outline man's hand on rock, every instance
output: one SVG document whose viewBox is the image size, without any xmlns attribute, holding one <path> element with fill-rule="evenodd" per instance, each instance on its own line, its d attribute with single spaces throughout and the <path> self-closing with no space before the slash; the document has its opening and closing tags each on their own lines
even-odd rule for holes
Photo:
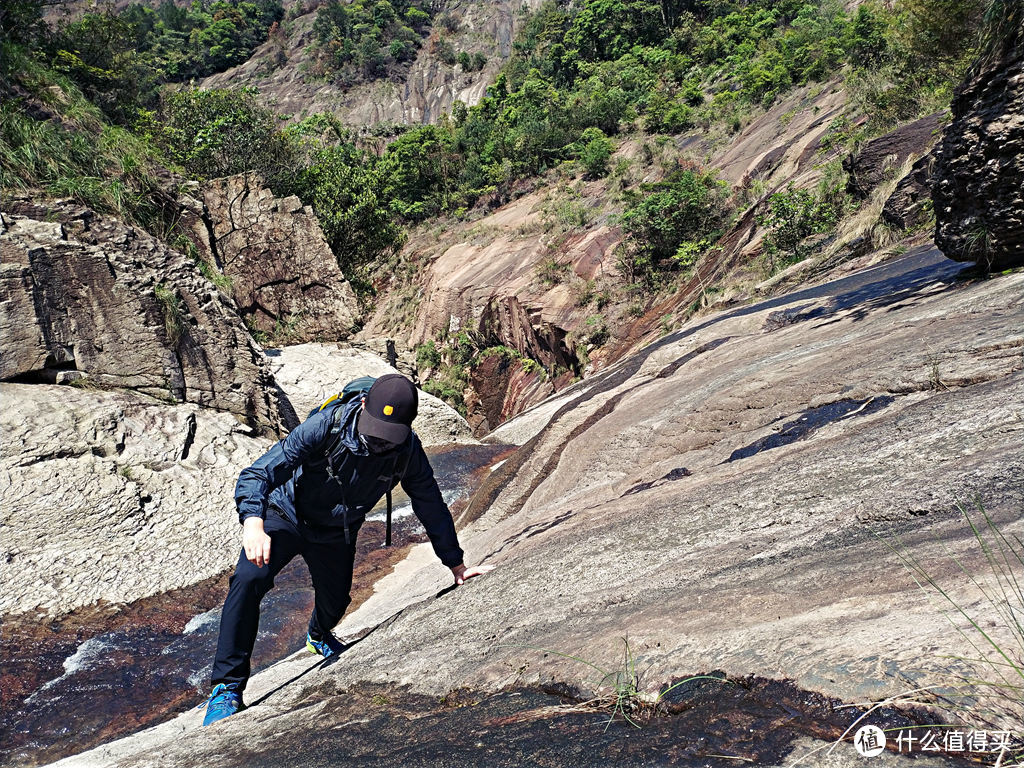
<svg viewBox="0 0 1024 768">
<path fill-rule="evenodd" d="M 471 568 L 467 568 L 463 563 L 459 565 L 451 568 L 454 576 L 456 585 L 462 585 L 468 579 L 485 574 L 490 571 L 493 570 L 494 566 L 486 565 L 475 566 Z"/>
<path fill-rule="evenodd" d="M 264 531 L 263 519 L 257 517 L 249 517 L 244 520 L 243 525 L 242 545 L 247 559 L 260 568 L 269 561 L 271 546 L 271 539 Z"/>
</svg>

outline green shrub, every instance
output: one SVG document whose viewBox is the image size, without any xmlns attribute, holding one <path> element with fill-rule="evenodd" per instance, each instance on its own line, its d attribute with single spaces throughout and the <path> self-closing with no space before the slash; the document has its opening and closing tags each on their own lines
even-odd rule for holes
<svg viewBox="0 0 1024 768">
<path fill-rule="evenodd" d="M 280 0 L 259 0 L 255 2 L 216 0 L 180 8 L 171 3 L 164 3 L 156 8 L 134 2 L 117 11 L 112 5 L 102 12 L 87 12 L 75 18 L 59 22 L 44 44 L 53 68 L 71 78 L 109 118 L 121 124 L 131 124 L 139 107 L 153 108 L 157 100 L 157 87 L 164 83 L 200 78 L 245 62 L 257 46 L 266 40 L 269 28 L 284 16 Z"/>
<path fill-rule="evenodd" d="M 0 103 L 0 190 L 42 187 L 54 195 L 71 197 L 101 213 L 113 213 L 159 234 L 159 220 L 153 196 L 155 170 L 158 158 L 152 148 L 125 130 L 105 124 L 101 113 L 86 100 L 74 85 L 26 58 L 16 57 L 26 64 L 20 76 L 34 88 L 61 102 L 65 120 L 41 120 L 30 116 L 23 108 L 23 97 L 5 98 Z"/>
<path fill-rule="evenodd" d="M 560 284 L 566 280 L 571 270 L 570 264 L 559 262 L 555 257 L 549 257 L 538 264 L 536 270 L 537 276 L 544 285 L 549 287 Z"/>
<path fill-rule="evenodd" d="M 651 288 L 665 275 L 679 268 L 680 264 L 675 257 L 686 243 L 698 243 L 703 247 L 717 239 L 727 222 L 730 212 L 725 185 L 710 172 L 681 167 L 659 183 L 643 185 L 639 192 L 627 192 L 627 206 L 620 220 L 628 237 L 619 255 L 619 265 L 631 281 Z M 688 254 L 693 250 L 688 248 L 683 251 Z"/>
<path fill-rule="evenodd" d="M 163 149 L 167 156 L 193 176 L 201 179 L 222 177 L 246 171 L 258 171 L 275 191 L 282 191 L 291 183 L 297 161 L 294 149 L 278 129 L 276 115 L 258 102 L 256 89 L 247 88 L 239 90 L 219 89 L 185 89 L 165 94 L 158 112 L 148 114 L 143 125 L 154 142 Z"/>
<path fill-rule="evenodd" d="M 416 347 L 416 357 L 418 369 L 435 369 L 439 367 L 441 363 L 441 354 L 434 340 L 428 340 L 428 341 Z"/>
<path fill-rule="evenodd" d="M 342 270 L 360 293 L 367 295 L 371 288 L 360 278 L 364 268 L 398 251 L 405 241 L 405 234 L 389 204 L 388 189 L 380 169 L 352 144 L 341 142 L 334 146 L 326 146 L 313 152 L 306 167 L 299 172 L 290 189 L 313 207 L 325 236 Z"/>
<path fill-rule="evenodd" d="M 835 225 L 839 213 L 834 202 L 822 198 L 820 194 L 803 189 L 796 189 L 791 182 L 784 191 L 771 195 L 768 200 L 768 210 L 757 217 L 757 223 L 767 229 L 764 239 L 764 248 L 769 260 L 769 271 L 774 272 L 778 267 L 804 259 L 811 254 L 804 243 L 811 235 L 827 232 Z"/>
<path fill-rule="evenodd" d="M 165 331 L 168 341 L 172 347 L 177 347 L 185 330 L 185 314 L 180 297 L 174 288 L 159 283 L 154 286 L 154 294 L 160 306 L 164 322 Z"/>
<path fill-rule="evenodd" d="M 595 178 L 605 177 L 608 173 L 608 161 L 614 150 L 614 145 L 598 127 L 590 127 L 585 130 L 577 143 L 579 145 L 578 158 L 586 170 L 588 176 Z"/>
<path fill-rule="evenodd" d="M 393 211 L 408 221 L 421 221 L 450 208 L 454 198 L 452 187 L 458 164 L 450 132 L 441 126 L 423 126 L 409 130 L 390 143 L 377 165 L 384 188 L 383 192 Z"/>
<path fill-rule="evenodd" d="M 605 318 L 600 315 L 590 315 L 585 322 L 583 339 L 585 343 L 595 346 L 603 346 L 609 339 L 610 335 Z"/>
<path fill-rule="evenodd" d="M 469 383 L 468 374 L 463 366 L 451 366 L 442 368 L 440 374 L 423 383 L 423 390 L 444 401 L 457 410 L 461 415 L 465 416 L 467 412 L 464 396 L 465 389 Z"/>
</svg>

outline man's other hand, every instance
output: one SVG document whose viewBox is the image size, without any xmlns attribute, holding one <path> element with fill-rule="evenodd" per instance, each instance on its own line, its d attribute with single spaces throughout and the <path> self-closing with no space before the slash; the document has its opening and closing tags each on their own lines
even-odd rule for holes
<svg viewBox="0 0 1024 768">
<path fill-rule="evenodd" d="M 263 520 L 257 516 L 244 519 L 242 543 L 246 558 L 259 568 L 270 561 L 271 539 L 264 531 Z"/>
<path fill-rule="evenodd" d="M 493 570 L 494 566 L 486 565 L 475 566 L 471 568 L 467 568 L 463 563 L 459 565 L 451 568 L 454 576 L 456 585 L 462 585 L 468 579 L 485 574 L 490 571 Z"/>
</svg>

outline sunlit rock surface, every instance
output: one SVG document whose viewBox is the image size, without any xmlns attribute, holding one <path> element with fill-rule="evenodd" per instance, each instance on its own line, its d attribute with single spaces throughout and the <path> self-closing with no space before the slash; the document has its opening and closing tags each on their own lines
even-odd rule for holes
<svg viewBox="0 0 1024 768">
<path fill-rule="evenodd" d="M 310 72 L 311 57 L 308 50 L 314 41 L 313 26 L 316 15 L 315 8 L 285 23 L 286 33 L 274 37 L 258 48 L 246 63 L 203 79 L 202 88 L 218 88 L 244 86 L 255 87 L 275 111 L 296 119 L 323 112 L 333 113 L 346 125 L 361 126 L 383 123 L 418 124 L 433 123 L 449 112 L 456 100 L 472 106 L 478 102 L 510 54 L 515 33 L 524 18 L 524 11 L 536 10 L 540 0 L 500 0 L 496 2 L 445 2 L 437 4 L 435 20 L 448 15 L 452 29 L 442 29 L 437 21 L 410 66 L 387 77 L 349 87 L 331 82 L 331 77 L 317 77 Z M 459 51 L 483 53 L 488 60 L 482 70 L 470 73 L 444 62 L 437 47 L 442 35 Z"/>
<path fill-rule="evenodd" d="M 951 553 L 980 573 L 985 562 L 956 506 L 978 497 L 1003 532 L 1021 534 L 1024 466 L 1024 275 L 968 283 L 956 279 L 957 266 L 926 251 L 832 284 L 695 322 L 565 392 L 519 436 L 528 442 L 493 473 L 460 523 L 468 561 L 496 564 L 497 570 L 450 593 L 439 593 L 451 579 L 425 546 L 417 548 L 338 629 L 345 637 L 367 636 L 330 667 L 310 671 L 304 658 L 285 661 L 250 682 L 250 698 L 269 697 L 221 727 L 198 730 L 198 712 L 68 761 L 64 765 L 221 764 L 243 738 L 251 755 L 272 755 L 283 738 L 343 727 L 349 717 L 331 698 L 363 682 L 410 688 L 435 697 L 462 686 L 484 691 L 556 680 L 593 691 L 601 676 L 563 653 L 609 669 L 621 668 L 626 641 L 647 686 L 707 670 L 791 679 L 803 687 L 855 701 L 882 698 L 919 685 L 947 683 L 965 668 L 947 657 L 970 655 L 966 641 L 919 589 L 887 544 L 899 538 L 967 610 L 985 616 L 986 604 L 951 559 Z M 830 766 L 860 764 L 851 753 L 828 757 Z"/>
<path fill-rule="evenodd" d="M 328 398 L 339 393 L 348 382 L 362 376 L 378 377 L 399 372 L 375 353 L 357 347 L 326 344 L 310 343 L 266 350 L 267 361 L 276 381 L 291 403 L 299 420 L 304 419 L 311 410 L 319 406 Z M 458 442 L 475 442 L 466 421 L 452 408 L 437 398 L 421 390 L 419 394 L 419 414 L 413 426 L 424 445 L 441 445 Z"/>
<path fill-rule="evenodd" d="M 0 560 L 0 615 L 36 611 L 46 619 L 98 601 L 118 604 L 191 584 L 225 571 L 235 561 L 239 527 L 232 497 L 237 474 L 269 446 L 269 439 L 255 437 L 231 415 L 189 405 L 170 405 L 128 392 L 105 392 L 68 387 L 0 383 L 0 430 L 4 437 L 0 447 L 0 520 L 3 556 Z"/>
<path fill-rule="evenodd" d="M 274 338 L 288 338 L 294 343 L 312 340 L 336 340 L 348 337 L 359 318 L 358 304 L 352 288 L 341 271 L 311 208 L 302 204 L 298 197 L 277 198 L 256 173 L 247 173 L 209 181 L 194 191 L 195 198 L 183 193 L 179 197 L 182 213 L 180 225 L 207 263 L 215 266 L 227 277 L 228 289 L 249 326 Z"/>
</svg>

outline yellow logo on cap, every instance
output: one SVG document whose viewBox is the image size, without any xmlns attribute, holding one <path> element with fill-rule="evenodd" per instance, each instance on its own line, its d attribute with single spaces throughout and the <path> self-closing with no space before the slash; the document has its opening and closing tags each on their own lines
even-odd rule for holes
<svg viewBox="0 0 1024 768">
<path fill-rule="evenodd" d="M 384 415 L 385 415 L 389 416 L 393 414 L 394 410 L 393 406 L 391 405 L 385 405 L 383 411 Z"/>
</svg>

